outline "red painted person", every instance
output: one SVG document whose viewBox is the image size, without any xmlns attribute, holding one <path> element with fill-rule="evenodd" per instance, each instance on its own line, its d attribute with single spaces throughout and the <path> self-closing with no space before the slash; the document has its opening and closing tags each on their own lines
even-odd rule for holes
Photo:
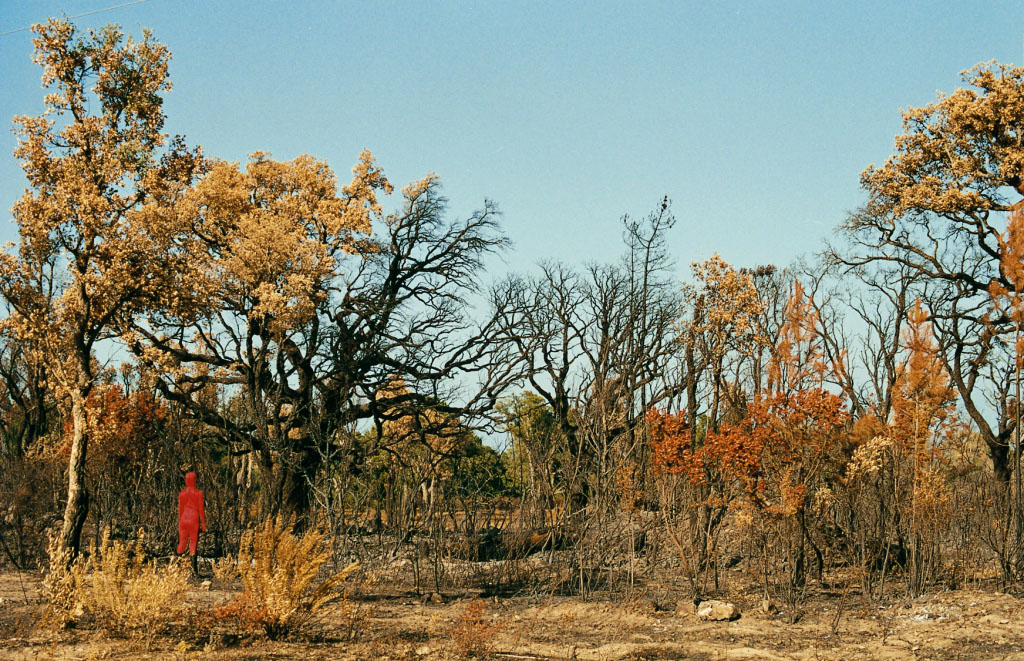
<svg viewBox="0 0 1024 661">
<path fill-rule="evenodd" d="M 178 554 L 183 553 L 187 545 L 191 555 L 195 557 L 200 526 L 203 532 L 207 530 L 206 525 L 203 491 L 196 489 L 196 475 L 193 471 L 185 475 L 186 487 L 179 494 L 179 543 L 177 549 Z"/>
</svg>

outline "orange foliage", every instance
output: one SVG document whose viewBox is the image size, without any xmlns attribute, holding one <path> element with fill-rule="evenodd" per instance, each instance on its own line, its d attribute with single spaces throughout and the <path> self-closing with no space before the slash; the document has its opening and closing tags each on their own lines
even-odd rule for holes
<svg viewBox="0 0 1024 661">
<path fill-rule="evenodd" d="M 673 415 L 656 408 L 650 408 L 646 416 L 646 422 L 650 433 L 653 465 L 657 474 L 686 475 L 692 482 L 699 483 L 703 481 L 703 467 L 701 453 L 693 451 L 690 431 L 687 425 L 685 410 Z"/>
<path fill-rule="evenodd" d="M 684 476 L 695 484 L 717 479 L 764 512 L 789 516 L 802 509 L 809 487 L 818 483 L 831 465 L 837 463 L 850 416 L 840 397 L 819 388 L 796 391 L 791 394 L 777 393 L 750 403 L 745 418 L 737 425 L 724 424 L 718 433 L 709 432 L 700 448 L 692 448 L 684 413 L 672 415 L 653 409 L 646 415 L 651 433 L 655 469 L 659 472 Z"/>
<path fill-rule="evenodd" d="M 704 451 L 715 457 L 725 474 L 738 481 L 748 498 L 766 509 L 793 513 L 802 507 L 807 485 L 821 477 L 823 469 L 836 457 L 849 416 L 840 398 L 822 389 L 808 389 L 787 395 L 779 393 L 751 403 L 746 417 L 740 425 L 723 428 L 722 433 L 709 435 Z M 783 501 L 799 497 L 799 502 L 775 502 L 775 498 L 784 496 Z"/>
<path fill-rule="evenodd" d="M 1012 292 L 995 279 L 990 282 L 989 291 L 995 305 L 1013 321 L 1020 322 L 1024 317 L 1024 305 L 1019 295 L 1024 288 L 1024 216 L 1018 203 L 1009 216 L 1006 231 L 998 237 L 1001 255 L 1000 260 L 1000 272 L 1012 288 Z"/>
<path fill-rule="evenodd" d="M 94 461 L 115 461 L 120 463 L 137 464 L 143 460 L 146 450 L 157 437 L 162 426 L 169 414 L 169 409 L 149 392 L 135 392 L 127 396 L 120 386 L 111 385 L 94 389 L 86 400 L 86 419 L 91 441 L 91 456 Z M 69 455 L 73 428 L 72 421 L 67 421 L 64 426 L 62 442 L 59 451 L 62 456 Z"/>
<path fill-rule="evenodd" d="M 827 377 L 834 376 L 841 379 L 845 377 L 844 355 L 837 356 L 831 363 L 822 350 L 818 328 L 819 318 L 810 298 L 806 298 L 801 283 L 795 280 L 784 313 L 784 323 L 780 329 L 779 339 L 769 366 L 769 390 L 788 392 L 811 385 L 820 388 Z"/>
<path fill-rule="evenodd" d="M 892 415 L 890 423 L 890 434 L 907 450 L 922 452 L 928 440 L 951 416 L 954 408 L 955 394 L 950 385 L 950 378 L 939 358 L 935 341 L 930 328 L 928 312 L 918 299 L 908 314 L 908 324 L 904 333 L 903 342 L 908 358 L 900 365 L 892 393 Z"/>
</svg>

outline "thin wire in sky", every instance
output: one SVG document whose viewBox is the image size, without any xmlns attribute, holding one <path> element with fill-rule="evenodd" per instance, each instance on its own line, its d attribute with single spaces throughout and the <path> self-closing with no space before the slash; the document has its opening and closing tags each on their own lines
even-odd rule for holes
<svg viewBox="0 0 1024 661">
<path fill-rule="evenodd" d="M 134 1 L 124 3 L 117 5 L 95 10 L 69 17 L 69 19 L 74 19 L 92 15 L 120 8 L 143 3 L 150 0 L 132 0 Z M 4 36 L 31 29 L 31 26 L 28 26 L 3 32 L 0 32 L 0 36 Z"/>
</svg>

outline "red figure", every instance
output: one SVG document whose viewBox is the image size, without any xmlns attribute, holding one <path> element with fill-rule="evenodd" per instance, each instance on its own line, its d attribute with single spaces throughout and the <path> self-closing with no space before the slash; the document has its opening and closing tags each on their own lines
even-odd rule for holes
<svg viewBox="0 0 1024 661">
<path fill-rule="evenodd" d="M 190 541 L 190 555 L 195 556 L 200 525 L 204 533 L 207 529 L 206 524 L 203 492 L 195 488 L 196 482 L 196 475 L 193 471 L 185 475 L 186 487 L 179 494 L 179 544 L 176 552 L 181 555 Z"/>
</svg>

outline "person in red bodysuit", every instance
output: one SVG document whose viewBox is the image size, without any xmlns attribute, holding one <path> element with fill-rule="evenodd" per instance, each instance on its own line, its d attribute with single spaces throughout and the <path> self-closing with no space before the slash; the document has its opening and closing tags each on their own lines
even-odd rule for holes
<svg viewBox="0 0 1024 661">
<path fill-rule="evenodd" d="M 190 546 L 190 554 L 195 557 L 200 525 L 203 532 L 207 529 L 206 524 L 203 492 L 195 488 L 196 482 L 196 475 L 193 471 L 185 475 L 186 487 L 179 494 L 179 543 L 177 549 L 178 554 L 183 553 L 187 545 Z"/>
</svg>

